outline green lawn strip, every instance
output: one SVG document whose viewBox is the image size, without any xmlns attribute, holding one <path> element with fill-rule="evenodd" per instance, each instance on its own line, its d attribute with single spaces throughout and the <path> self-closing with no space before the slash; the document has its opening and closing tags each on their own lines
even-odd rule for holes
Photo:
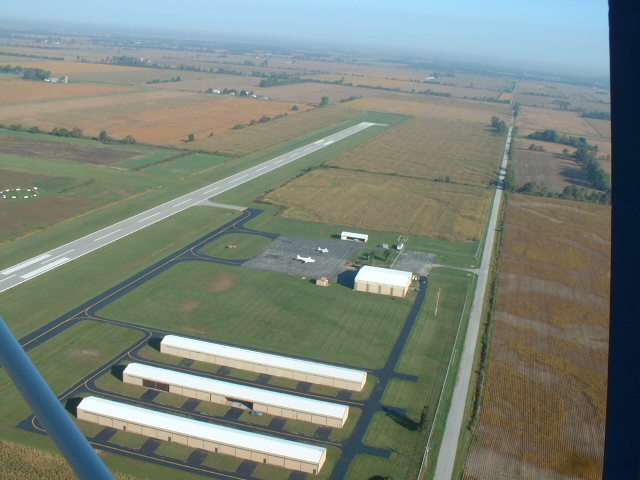
<svg viewBox="0 0 640 480">
<path fill-rule="evenodd" d="M 0 294 L 3 310 L 3 317 L 16 336 L 21 337 L 74 308 L 91 298 L 103 292 L 162 258 L 235 217 L 237 212 L 209 207 L 194 207 L 76 260 Z M 136 318 L 132 323 L 139 323 Z"/>
<path fill-rule="evenodd" d="M 243 460 L 232 456 L 213 453 L 209 453 L 203 462 L 203 465 L 211 467 L 230 472 L 234 472 Z"/>
<path fill-rule="evenodd" d="M 319 426 L 313 423 L 292 419 L 287 419 L 285 426 L 285 430 L 289 432 L 303 434 L 311 437 Z"/>
<path fill-rule="evenodd" d="M 185 460 L 193 453 L 194 449 L 190 447 L 180 444 L 164 441 L 162 441 L 159 447 L 155 450 L 155 454 L 167 457 L 181 460 Z"/>
<path fill-rule="evenodd" d="M 257 379 L 260 374 L 258 373 L 248 371 L 239 369 L 231 369 L 230 373 L 229 374 L 230 377 L 234 377 L 242 380 L 253 381 Z"/>
<path fill-rule="evenodd" d="M 196 406 L 196 411 L 203 414 L 208 415 L 219 417 L 223 417 L 230 409 L 232 407 L 211 402 L 201 401 L 197 407 Z"/>
<path fill-rule="evenodd" d="M 149 437 L 139 434 L 118 430 L 109 440 L 109 442 L 125 447 L 134 449 L 138 449 L 147 441 Z"/>
<path fill-rule="evenodd" d="M 55 394 L 59 394 L 79 380 L 108 361 L 142 337 L 142 333 L 136 330 L 90 321 L 83 321 L 46 341 L 29 352 L 29 356 Z M 3 369 L 0 373 L 0 417 L 3 424 L 14 425 L 29 415 L 31 411 L 19 392 L 8 378 L 6 373 Z"/>
<path fill-rule="evenodd" d="M 207 170 L 212 167 L 228 160 L 226 157 L 199 153 L 185 154 L 187 152 L 179 152 L 179 156 L 173 160 L 171 156 L 166 162 L 163 158 L 156 164 L 150 166 L 144 169 L 144 173 L 156 175 L 181 176 L 192 175 Z"/>
<path fill-rule="evenodd" d="M 188 400 L 188 398 L 177 394 L 165 392 L 161 392 L 155 397 L 154 402 L 156 403 L 170 407 L 179 408 Z"/>
<path fill-rule="evenodd" d="M 185 333 L 216 341 L 228 342 L 250 347 L 360 367 L 378 368 L 383 365 L 402 327 L 411 305 L 410 300 L 363 294 L 359 295 L 344 286 L 320 290 L 308 281 L 295 276 L 201 262 L 191 262 L 176 265 L 161 275 L 152 279 L 100 311 L 102 316 Z"/>
<path fill-rule="evenodd" d="M 394 454 L 386 461 L 394 466 L 393 478 L 415 478 L 419 469 L 427 439 L 426 434 L 408 427 L 402 423 L 402 418 L 396 420 L 383 412 L 375 414 L 365 434 L 364 443 L 371 446 L 391 450 Z"/>
<path fill-rule="evenodd" d="M 252 474 L 252 476 L 263 480 L 287 480 L 291 474 L 290 470 L 272 465 L 266 464 L 257 464 L 257 465 Z"/>
<path fill-rule="evenodd" d="M 378 478 L 382 479 L 387 478 L 397 479 L 406 478 L 398 476 L 398 454 L 392 454 L 389 459 L 368 455 L 357 455 L 350 464 L 345 479 L 350 480 L 374 479 Z M 405 477 L 407 478 L 413 478 L 415 477 Z"/>
<path fill-rule="evenodd" d="M 292 389 L 292 390 L 296 388 L 299 382 L 296 380 L 285 378 L 274 376 L 272 376 L 268 383 L 271 385 L 286 388 Z M 326 387 L 333 392 L 337 393 L 337 389 L 331 389 L 331 387 Z"/>
<path fill-rule="evenodd" d="M 106 427 L 87 421 L 77 420 L 76 423 L 85 436 L 90 437 L 94 437 Z"/>
<path fill-rule="evenodd" d="M 273 418 L 277 418 L 267 414 L 259 415 L 261 416 L 251 414 L 251 410 L 244 410 L 239 418 L 239 420 L 250 423 L 263 426 L 268 426 Z"/>
<path fill-rule="evenodd" d="M 345 424 L 342 428 L 333 428 L 328 438 L 333 441 L 344 440 L 348 439 L 351 435 L 354 429 L 362 414 L 362 410 L 356 407 L 350 406 L 349 409 L 349 415 Z"/>
<path fill-rule="evenodd" d="M 114 393 L 118 393 L 133 398 L 138 399 L 141 395 L 147 391 L 148 388 L 137 385 L 126 383 L 112 375 L 110 369 L 97 378 L 95 382 L 97 387 Z"/>
<path fill-rule="evenodd" d="M 152 361 L 157 361 L 166 363 L 177 366 L 182 360 L 181 358 L 163 353 L 148 345 L 145 345 L 142 349 L 138 351 L 138 355 L 143 358 Z"/>
<path fill-rule="evenodd" d="M 254 257 L 271 244 L 272 240 L 266 237 L 258 235 L 240 234 L 228 234 L 218 239 L 202 248 L 201 252 L 207 255 L 228 259 L 245 259 Z"/>
</svg>

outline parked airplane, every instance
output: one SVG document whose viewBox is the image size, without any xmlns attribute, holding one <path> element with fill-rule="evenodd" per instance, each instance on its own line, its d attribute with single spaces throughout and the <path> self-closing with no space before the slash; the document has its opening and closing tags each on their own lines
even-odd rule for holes
<svg viewBox="0 0 640 480">
<path fill-rule="evenodd" d="M 324 253 L 328 253 L 328 248 L 325 248 L 317 247 L 317 251 Z"/>
<path fill-rule="evenodd" d="M 299 255 L 297 255 L 295 260 L 299 260 L 305 263 L 314 263 L 315 261 L 316 260 L 310 257 L 303 257 Z"/>
</svg>

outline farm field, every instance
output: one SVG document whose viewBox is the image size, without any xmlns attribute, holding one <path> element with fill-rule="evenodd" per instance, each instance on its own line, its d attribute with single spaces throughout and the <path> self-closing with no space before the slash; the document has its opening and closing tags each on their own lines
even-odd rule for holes
<svg viewBox="0 0 640 480">
<path fill-rule="evenodd" d="M 550 129 L 556 130 L 562 134 L 585 137 L 588 138 L 601 136 L 597 129 L 593 127 L 588 119 L 580 117 L 578 113 L 574 112 L 545 109 L 522 106 L 517 121 L 520 135 L 527 135 L 536 131 Z"/>
<path fill-rule="evenodd" d="M 370 96 L 382 93 L 381 91 L 365 88 L 319 83 L 295 83 L 289 85 L 259 88 L 255 88 L 255 92 L 260 95 L 266 96 L 272 99 L 286 101 L 294 101 L 304 103 L 318 104 L 323 96 L 328 96 L 330 104 L 338 104 L 340 100 L 349 98 L 355 96 Z"/>
<path fill-rule="evenodd" d="M 344 169 L 321 168 L 310 172 L 290 182 L 265 196 L 265 201 L 283 206 L 282 216 L 301 220 L 428 237 L 454 241 L 479 240 L 482 236 L 490 199 L 490 189 L 483 187 L 462 185 L 389 175 L 349 171 Z"/>
<path fill-rule="evenodd" d="M 116 97 L 99 97 L 23 105 L 0 106 L 0 121 L 7 123 L 21 123 L 25 125 L 35 125 L 46 131 L 56 127 L 80 127 L 86 135 L 97 136 L 100 131 L 106 130 L 110 136 L 121 139 L 131 134 L 138 142 L 167 145 L 178 145 L 186 141 L 190 132 L 199 137 L 228 130 L 238 123 L 248 124 L 252 120 L 258 120 L 262 117 L 297 113 L 291 111 L 292 103 L 253 99 L 160 90 L 149 92 L 121 94 Z M 300 112 L 309 107 L 300 106 Z"/>
<path fill-rule="evenodd" d="M 336 107 L 325 107 L 301 111 L 299 113 L 265 123 L 261 123 L 243 129 L 226 131 L 223 135 L 214 135 L 213 137 L 197 138 L 195 142 L 184 144 L 184 148 L 217 152 L 222 155 L 237 156 L 249 154 L 292 140 L 320 129 L 330 127 L 345 121 L 359 116 L 363 112 L 346 108 Z"/>
<path fill-rule="evenodd" d="M 287 275 L 207 263 L 181 263 L 99 311 L 100 315 L 108 318 L 165 329 L 216 341 L 221 341 L 332 362 L 343 363 L 357 367 L 376 368 L 381 367 L 404 323 L 405 318 L 411 306 L 411 300 L 353 293 L 350 288 L 338 285 L 323 289 L 317 287 L 310 280 Z M 247 294 L 251 294 L 251 302 L 247 301 Z M 356 345 L 353 341 L 354 337 L 360 339 Z"/>
<path fill-rule="evenodd" d="M 0 104 L 12 104 L 20 102 L 27 102 L 60 99 L 62 98 L 87 96 L 106 95 L 131 91 L 131 89 L 125 87 L 115 86 L 69 83 L 69 84 L 30 81 L 4 75 L 0 77 Z"/>
<path fill-rule="evenodd" d="M 512 147 L 514 153 L 513 166 L 517 183 L 519 187 L 528 182 L 544 183 L 550 192 L 561 193 L 565 187 L 572 185 L 591 189 L 591 185 L 586 178 L 579 164 L 568 155 L 561 154 L 561 150 L 567 146 L 532 140 L 528 141 L 516 140 Z M 531 143 L 544 147 L 546 151 L 542 152 L 527 149 Z M 548 151 L 546 146 L 553 146 Z M 570 151 L 575 150 L 571 147 Z"/>
<path fill-rule="evenodd" d="M 470 122 L 419 117 L 414 117 L 390 129 L 328 162 L 328 165 L 349 169 L 435 180 L 449 178 L 458 183 L 488 186 L 494 179 L 504 144 L 503 138 Z"/>
<path fill-rule="evenodd" d="M 510 109 L 509 105 L 495 103 L 477 102 L 464 100 L 423 95 L 397 94 L 385 94 L 363 98 L 344 104 L 349 107 L 365 110 L 372 110 L 445 119 L 462 120 L 486 124 L 490 123 L 490 118 L 495 115 L 504 115 L 504 119 L 507 120 Z"/>
<path fill-rule="evenodd" d="M 513 194 L 509 196 L 496 311 L 494 317 L 492 341 L 479 420 L 465 464 L 465 479 L 491 478 L 499 471 L 506 478 L 573 478 L 600 479 L 602 472 L 607 380 L 610 265 L 610 208 L 560 200 L 535 198 Z"/>
</svg>

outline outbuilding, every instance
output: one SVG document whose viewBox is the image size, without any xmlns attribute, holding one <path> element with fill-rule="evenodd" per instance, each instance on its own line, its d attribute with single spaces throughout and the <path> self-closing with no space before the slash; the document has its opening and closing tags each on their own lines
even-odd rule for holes
<svg viewBox="0 0 640 480">
<path fill-rule="evenodd" d="M 227 405 L 239 403 L 254 411 L 287 418 L 309 422 L 334 428 L 342 428 L 347 419 L 349 411 L 348 406 L 316 399 L 295 395 L 218 380 L 138 363 L 131 363 L 123 370 L 123 382 L 165 391 L 201 400 Z"/>
<path fill-rule="evenodd" d="M 274 376 L 355 391 L 361 391 L 366 383 L 367 375 L 365 371 L 263 352 L 248 349 L 172 335 L 166 335 L 160 343 L 160 352 L 186 358 Z"/>
<path fill-rule="evenodd" d="M 368 292 L 378 294 L 399 297 L 405 297 L 411 285 L 412 279 L 412 272 L 369 266 L 364 266 L 358 272 L 355 278 L 354 289 L 358 291 Z"/>
<path fill-rule="evenodd" d="M 169 442 L 172 442 L 207 451 L 236 457 L 248 460 L 313 474 L 318 474 L 326 458 L 326 448 L 226 427 L 96 397 L 91 396 L 83 399 L 77 406 L 77 419 Z"/>
<path fill-rule="evenodd" d="M 343 231 L 341 234 L 341 240 L 347 240 L 356 241 L 360 242 L 365 243 L 368 241 L 368 236 L 367 234 L 363 234 L 351 232 Z"/>
</svg>

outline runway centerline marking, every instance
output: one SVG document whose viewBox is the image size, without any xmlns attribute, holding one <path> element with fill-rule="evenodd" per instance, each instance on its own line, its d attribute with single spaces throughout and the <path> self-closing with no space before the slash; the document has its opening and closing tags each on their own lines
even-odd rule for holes
<svg viewBox="0 0 640 480">
<path fill-rule="evenodd" d="M 120 228 L 100 237 L 96 239 L 94 239 L 94 242 L 96 242 L 107 237 L 116 233 L 122 230 L 122 228 Z"/>
<path fill-rule="evenodd" d="M 192 200 L 190 199 L 186 199 L 188 200 L 185 200 L 177 204 L 173 205 L 174 208 L 176 208 Z"/>
<path fill-rule="evenodd" d="M 137 221 L 137 223 L 140 223 L 145 221 L 149 219 L 162 213 L 163 213 L 162 211 L 158 211 L 158 212 L 152 214 L 142 219 Z"/>
</svg>

